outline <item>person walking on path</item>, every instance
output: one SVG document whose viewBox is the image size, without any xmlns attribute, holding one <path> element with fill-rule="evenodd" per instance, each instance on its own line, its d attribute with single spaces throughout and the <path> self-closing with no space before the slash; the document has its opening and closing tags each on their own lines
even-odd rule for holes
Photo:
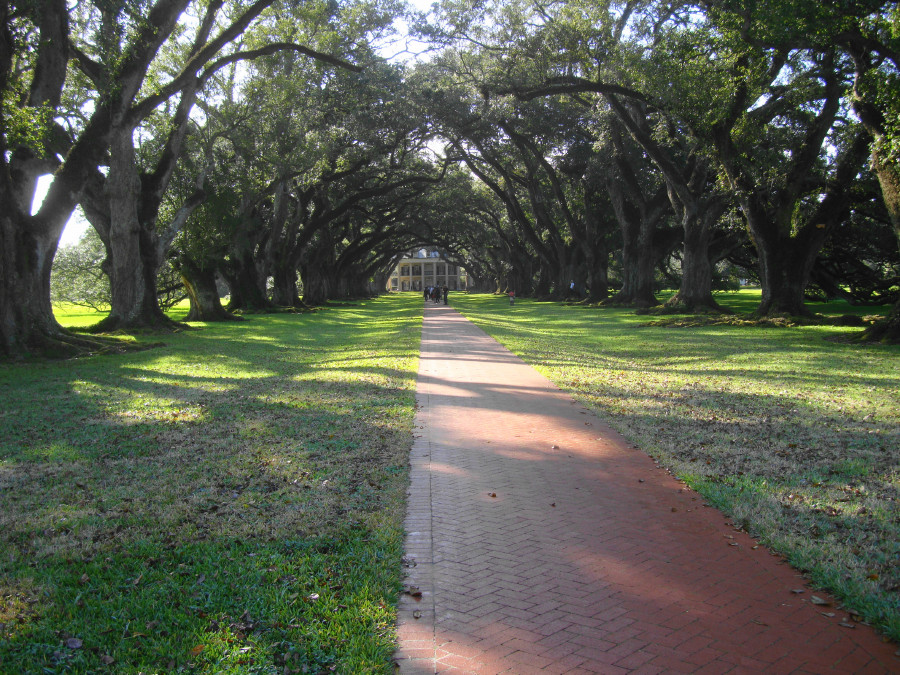
<svg viewBox="0 0 900 675">
<path fill-rule="evenodd" d="M 626 673 L 900 673 L 897 646 L 884 643 L 868 626 L 850 621 L 835 600 L 806 586 L 802 576 L 746 534 L 573 399 L 452 309 L 424 312 L 406 528 L 406 588 L 398 608 L 399 647 L 394 660 L 403 675 L 431 673 L 527 674 Z"/>
<path fill-rule="evenodd" d="M 444 284 L 442 289 L 443 299 L 443 303 L 444 305 L 448 305 L 449 289 L 449 287 L 445 284 Z"/>
</svg>

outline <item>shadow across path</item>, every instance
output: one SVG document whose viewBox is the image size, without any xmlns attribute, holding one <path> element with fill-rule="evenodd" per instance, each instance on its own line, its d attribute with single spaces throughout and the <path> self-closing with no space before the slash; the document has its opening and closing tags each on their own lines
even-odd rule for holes
<svg viewBox="0 0 900 675">
<path fill-rule="evenodd" d="M 407 591 L 399 604 L 397 665 L 404 674 L 445 673 L 884 673 L 900 671 L 895 649 L 866 626 L 843 627 L 841 610 L 812 604 L 803 577 L 744 533 L 734 530 L 723 517 L 555 386 L 451 308 L 426 303 L 417 394 L 418 410 L 406 528 Z"/>
</svg>

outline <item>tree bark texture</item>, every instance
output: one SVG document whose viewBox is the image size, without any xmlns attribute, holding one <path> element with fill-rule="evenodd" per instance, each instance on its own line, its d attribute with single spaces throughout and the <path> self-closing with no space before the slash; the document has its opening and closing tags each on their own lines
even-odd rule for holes
<svg viewBox="0 0 900 675">
<path fill-rule="evenodd" d="M 190 309 L 185 321 L 199 321 L 210 322 L 238 320 L 236 316 L 226 311 L 222 306 L 216 281 L 215 268 L 202 267 L 186 256 L 179 256 L 177 263 L 177 267 L 189 297 L 190 303 Z"/>
<path fill-rule="evenodd" d="M 141 183 L 136 164 L 131 129 L 118 129 L 112 136 L 110 146 L 110 169 L 106 184 L 106 195 L 109 201 L 110 227 L 109 231 L 111 304 L 110 315 L 97 326 L 101 330 L 116 330 L 124 327 L 159 328 L 171 328 L 175 324 L 161 311 L 157 296 L 157 278 L 160 260 L 153 232 L 145 231 L 138 217 Z"/>
<path fill-rule="evenodd" d="M 611 303 L 639 307 L 650 307 L 660 304 L 653 292 L 653 240 L 654 232 L 664 213 L 661 209 L 650 207 L 641 208 L 630 201 L 625 193 L 623 184 L 615 177 L 609 176 L 608 187 L 614 211 L 622 236 L 621 260 L 622 264 L 622 288 L 608 301 Z"/>
</svg>

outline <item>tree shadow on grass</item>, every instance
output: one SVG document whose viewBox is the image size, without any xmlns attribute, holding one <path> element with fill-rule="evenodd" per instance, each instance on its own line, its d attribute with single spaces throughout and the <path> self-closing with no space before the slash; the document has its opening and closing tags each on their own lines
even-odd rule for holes
<svg viewBox="0 0 900 675">
<path fill-rule="evenodd" d="M 839 346 L 821 339 L 821 329 L 754 329 L 715 327 L 692 329 L 640 328 L 620 311 L 590 312 L 523 302 L 519 316 L 475 302 L 471 313 L 480 325 L 592 409 L 618 431 L 735 518 L 736 522 L 761 538 L 900 642 L 900 566 L 900 520 L 897 515 L 900 498 L 900 427 L 897 423 L 900 383 L 894 359 L 897 349 Z"/>
<path fill-rule="evenodd" d="M 4 501 L 0 574 L 0 661 L 17 672 L 166 671 L 244 673 L 253 668 L 316 672 L 336 666 L 341 673 L 384 670 L 393 651 L 393 620 L 402 551 L 402 512 L 414 402 L 411 372 L 415 342 L 388 333 L 357 340 L 345 326 L 345 351 L 382 349 L 384 367 L 373 357 L 371 377 L 315 378 L 316 365 L 326 347 L 303 346 L 306 316 L 277 317 L 277 325 L 236 334 L 230 326 L 182 335 L 157 352 L 12 369 L 1 372 L 0 483 Z M 370 315 L 355 321 L 360 328 L 378 318 Z"/>
</svg>

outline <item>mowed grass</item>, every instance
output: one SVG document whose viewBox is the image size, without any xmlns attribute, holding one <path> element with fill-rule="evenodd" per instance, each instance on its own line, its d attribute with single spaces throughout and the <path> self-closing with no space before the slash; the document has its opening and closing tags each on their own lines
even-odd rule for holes
<svg viewBox="0 0 900 675">
<path fill-rule="evenodd" d="M 401 583 L 404 509 L 422 309 L 419 297 L 397 295 L 311 313 L 256 316 L 239 323 L 211 324 L 173 335 L 137 337 L 166 344 L 140 353 L 0 366 L 0 673 L 390 673 L 396 602 Z"/>
<path fill-rule="evenodd" d="M 450 299 L 456 308 L 600 416 L 744 528 L 807 574 L 814 584 L 834 592 L 845 604 L 845 611 L 830 609 L 835 621 L 863 617 L 896 641 L 900 641 L 900 347 L 850 345 L 825 339 L 854 329 L 819 326 L 790 327 L 708 326 L 690 328 L 647 326 L 653 318 L 614 308 L 591 308 L 517 299 L 513 307 L 504 296 L 458 294 Z M 759 302 L 758 292 L 720 295 L 719 303 L 748 312 Z M 811 305 L 813 311 L 838 315 L 852 312 L 847 305 Z"/>
</svg>

